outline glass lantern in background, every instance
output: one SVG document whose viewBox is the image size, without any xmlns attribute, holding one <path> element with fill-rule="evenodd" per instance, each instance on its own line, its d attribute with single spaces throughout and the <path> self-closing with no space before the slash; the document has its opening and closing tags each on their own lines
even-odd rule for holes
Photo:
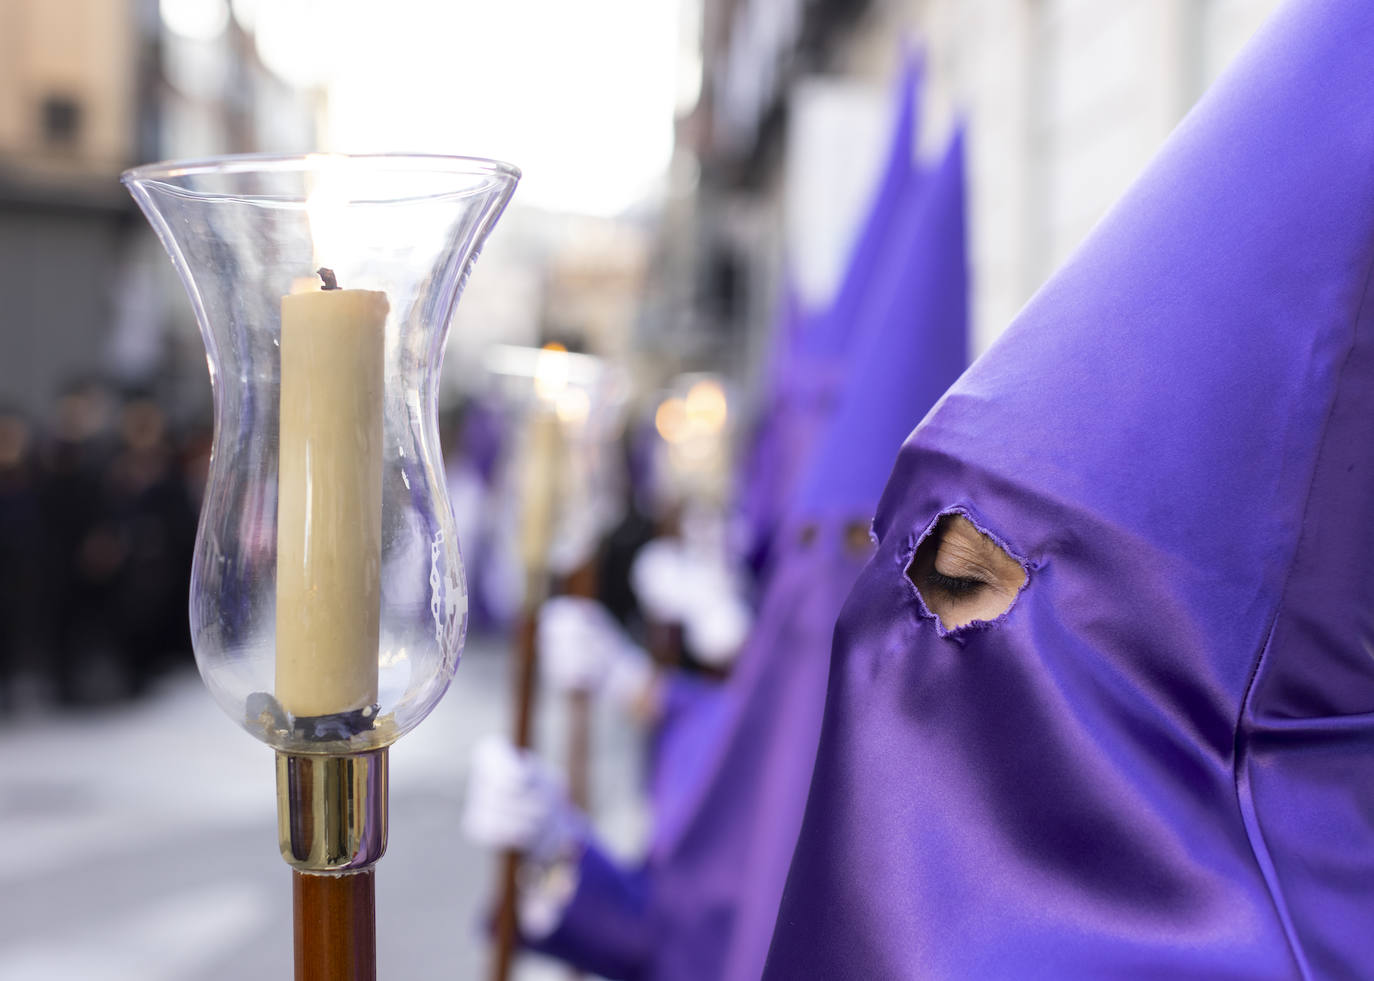
<svg viewBox="0 0 1374 981">
<path fill-rule="evenodd" d="M 537 560 L 540 574 L 565 575 L 582 562 L 621 517 L 625 487 L 619 442 L 623 434 L 630 393 L 628 379 L 619 367 L 598 356 L 568 351 L 560 344 L 549 344 L 540 348 L 499 344 L 487 351 L 486 366 L 501 402 L 519 432 L 519 450 L 511 456 L 517 467 L 538 463 L 529 449 L 539 414 L 546 414 L 559 430 L 557 459 L 548 463 L 549 479 L 557 489 L 556 514 L 545 554 Z M 530 477 L 522 472 L 511 479 L 515 486 L 529 492 Z"/>
<path fill-rule="evenodd" d="M 463 642 L 468 597 L 440 457 L 436 397 L 450 316 L 476 256 L 513 192 L 520 172 L 498 161 L 449 157 L 311 155 L 300 157 L 237 157 L 140 167 L 122 176 L 170 255 L 189 294 L 207 350 L 215 407 L 213 454 L 194 556 L 190 610 L 196 664 L 215 699 L 234 720 L 277 751 L 282 854 L 300 871 L 335 872 L 371 866 L 385 846 L 385 748 L 428 714 L 449 685 Z"/>
</svg>

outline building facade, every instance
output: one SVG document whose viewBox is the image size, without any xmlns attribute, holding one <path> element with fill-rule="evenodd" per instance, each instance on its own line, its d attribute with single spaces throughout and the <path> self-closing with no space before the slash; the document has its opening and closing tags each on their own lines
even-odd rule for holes
<svg viewBox="0 0 1374 981">
<path fill-rule="evenodd" d="M 974 356 L 986 348 L 1128 186 L 1182 117 L 1280 0 L 867 0 L 848 4 L 786 0 L 708 0 L 703 16 L 704 88 L 691 132 L 702 163 L 704 213 L 730 216 L 703 236 L 728 242 L 733 255 L 786 258 L 783 263 L 758 259 L 741 274 L 753 299 L 740 305 L 743 362 L 754 364 L 766 346 L 768 314 L 785 263 L 814 303 L 824 303 L 858 222 L 887 137 L 880 125 L 906 41 L 918 43 L 926 55 L 922 153 L 933 156 L 959 119 L 967 129 Z M 828 111 L 831 140 L 796 136 Z"/>
<path fill-rule="evenodd" d="M 63 387 L 97 378 L 118 385 L 158 385 L 186 389 L 189 401 L 208 408 L 208 388 L 190 309 L 162 252 L 118 180 L 121 169 L 167 156 L 198 156 L 265 149 L 296 152 L 313 146 L 320 97 L 276 79 L 257 55 L 252 34 L 224 4 L 214 34 L 190 39 L 169 28 L 160 0 L 7 0 L 0 4 L 0 295 L 6 299 L 0 319 L 0 401 L 42 418 Z"/>
</svg>

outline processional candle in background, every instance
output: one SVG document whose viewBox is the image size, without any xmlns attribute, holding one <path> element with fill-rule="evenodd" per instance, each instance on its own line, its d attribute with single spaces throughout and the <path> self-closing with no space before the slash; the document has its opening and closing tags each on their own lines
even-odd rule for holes
<svg viewBox="0 0 1374 981">
<path fill-rule="evenodd" d="M 297 979 L 370 978 L 375 971 L 372 868 L 386 845 L 387 747 L 428 714 L 453 678 L 466 628 L 466 587 L 439 454 L 438 381 L 448 322 L 476 255 L 511 196 L 520 173 L 508 164 L 470 158 L 314 155 L 302 157 L 235 157 L 140 167 L 122 177 L 168 250 L 187 290 L 206 346 L 215 403 L 214 443 L 192 570 L 191 629 L 197 664 L 210 692 L 233 719 L 277 751 L 279 846 L 295 871 Z"/>
<path fill-rule="evenodd" d="M 519 548 L 525 576 L 524 600 L 516 631 L 511 675 L 513 683 L 512 742 L 521 749 L 531 746 L 537 654 L 535 642 L 539 606 L 547 596 L 552 575 L 574 571 L 560 566 L 557 554 L 571 544 L 580 564 L 594 565 L 594 548 L 601 528 L 597 521 L 607 513 L 606 502 L 596 499 L 610 487 L 596 487 L 593 445 L 602 434 L 593 431 L 607 422 L 606 408 L 622 399 L 618 376 L 596 357 L 568 352 L 562 345 L 549 344 L 539 349 L 498 344 L 487 353 L 487 368 L 499 381 L 512 411 L 521 419 L 521 444 L 515 460 L 514 486 L 520 500 Z M 504 855 L 497 900 L 491 979 L 505 981 L 511 974 L 515 949 L 519 854 Z M 569 711 L 570 791 L 585 807 L 589 706 L 586 697 L 574 699 Z"/>
</svg>

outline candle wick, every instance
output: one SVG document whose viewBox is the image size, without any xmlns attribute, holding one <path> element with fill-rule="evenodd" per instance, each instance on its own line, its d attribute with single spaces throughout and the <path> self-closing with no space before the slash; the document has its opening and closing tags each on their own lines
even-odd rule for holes
<svg viewBox="0 0 1374 981">
<path fill-rule="evenodd" d="M 323 282 L 321 289 L 327 291 L 340 289 L 334 271 L 326 267 L 320 267 L 317 272 Z"/>
</svg>

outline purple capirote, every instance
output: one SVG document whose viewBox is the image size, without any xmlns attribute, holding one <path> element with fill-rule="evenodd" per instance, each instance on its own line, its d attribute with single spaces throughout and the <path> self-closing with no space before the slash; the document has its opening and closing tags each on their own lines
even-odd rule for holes
<svg viewBox="0 0 1374 981">
<path fill-rule="evenodd" d="M 1364 0 L 1302 0 L 1285 5 L 1184 122 L 1141 178 L 986 355 L 966 372 L 906 443 L 874 522 L 880 546 L 850 595 L 837 624 L 825 716 L 808 803 L 764 978 L 1004 979 L 1053 978 L 1285 979 L 1374 977 L 1374 417 L 1374 5 Z M 1004 618 L 940 634 L 906 573 L 917 542 L 942 514 L 958 509 L 1022 560 L 1030 578 Z"/>
<path fill-rule="evenodd" d="M 738 541 L 738 550 L 747 565 L 757 573 L 764 567 L 778 518 L 780 487 L 791 465 L 784 457 L 786 442 L 784 402 L 802 334 L 808 330 L 809 315 L 793 283 L 788 278 L 780 291 L 768 355 L 765 363 L 758 411 L 745 453 L 740 460 L 733 537 Z"/>
<path fill-rule="evenodd" d="M 754 981 L 762 969 L 809 783 L 822 713 L 832 631 L 839 608 L 872 548 L 866 533 L 885 479 L 903 439 L 963 368 L 968 329 L 962 140 L 957 134 L 941 164 L 916 197 L 905 198 L 893 219 L 889 251 L 877 260 L 879 274 L 857 313 L 863 342 L 812 471 L 842 469 L 850 476 L 841 482 L 807 476 L 784 524 L 779 560 L 749 640 L 717 704 L 719 723 L 702 745 L 702 767 L 657 822 L 654 844 L 643 869 L 621 872 L 593 844 L 584 855 L 576 894 L 560 927 L 539 948 L 609 977 L 682 981 Z"/>
<path fill-rule="evenodd" d="M 824 312 L 809 311 L 790 280 L 781 292 L 761 416 L 749 456 L 743 463 L 739 508 L 741 549 L 759 584 L 757 594 L 762 604 L 777 557 L 781 527 L 797 497 L 801 481 L 840 399 L 848 360 L 866 332 L 874 329 L 871 315 L 865 316 L 863 304 L 893 276 L 882 267 L 903 261 L 892 239 L 899 214 L 911 214 L 922 192 L 924 173 L 913 156 L 919 121 L 924 56 L 914 44 L 906 45 L 893 100 L 895 106 L 886 157 L 834 299 Z M 679 802 L 707 766 L 709 740 L 705 734 L 718 725 L 722 700 L 715 684 L 669 675 L 667 709 L 653 739 L 649 782 L 654 811 L 670 824 L 679 810 Z M 885 472 L 891 461 L 890 448 L 878 464 Z"/>
<path fill-rule="evenodd" d="M 906 47 L 897 83 L 896 106 L 886 157 L 833 298 L 823 310 L 809 311 L 790 289 L 796 307 L 783 309 L 776 328 L 787 328 L 795 337 L 774 344 L 774 355 L 784 361 L 770 370 L 771 391 L 760 421 L 760 437 L 751 449 L 754 457 L 743 464 L 745 483 L 741 490 L 746 558 L 764 580 L 773 566 L 775 539 L 818 440 L 837 405 L 859 330 L 861 305 L 872 289 L 882 256 L 888 254 L 893 221 L 902 200 L 918 194 L 922 173 L 915 159 L 924 58 L 914 46 Z"/>
</svg>

